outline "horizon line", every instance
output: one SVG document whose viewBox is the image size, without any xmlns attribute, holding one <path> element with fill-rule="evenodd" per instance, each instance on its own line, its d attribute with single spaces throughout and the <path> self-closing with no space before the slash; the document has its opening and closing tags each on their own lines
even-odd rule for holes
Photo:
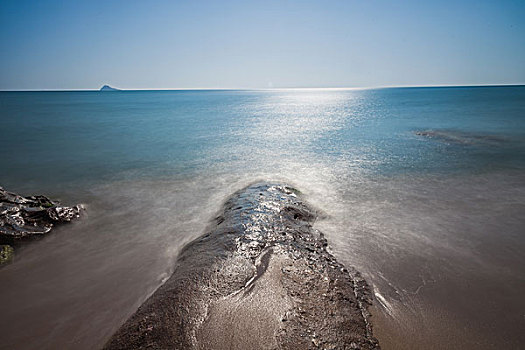
<svg viewBox="0 0 525 350">
<path fill-rule="evenodd" d="M 507 84 L 472 84 L 462 85 L 448 84 L 426 85 L 389 85 L 365 87 L 283 87 L 261 88 L 231 87 L 210 87 L 188 88 L 116 88 L 110 85 L 108 85 L 116 90 L 103 92 L 134 91 L 268 91 L 291 90 L 362 90 L 377 89 L 400 88 L 420 88 L 473 87 L 513 87 L 525 86 L 525 83 L 511 83 Z M 90 91 L 97 92 L 101 91 L 100 88 L 83 88 L 79 89 L 12 89 L 0 90 L 0 92 L 78 92 L 88 92 Z"/>
</svg>

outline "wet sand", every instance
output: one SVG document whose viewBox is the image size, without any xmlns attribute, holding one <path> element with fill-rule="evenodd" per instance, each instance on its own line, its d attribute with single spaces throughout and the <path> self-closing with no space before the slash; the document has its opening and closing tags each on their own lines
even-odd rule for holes
<svg viewBox="0 0 525 350">
<path fill-rule="evenodd" d="M 237 192 L 225 203 L 223 212 L 218 215 L 205 235 L 190 243 L 181 251 L 173 274 L 107 342 L 105 349 L 143 348 L 156 349 L 174 348 L 183 349 L 278 349 L 379 349 L 378 341 L 373 337 L 367 307 L 371 302 L 370 289 L 357 271 L 345 269 L 327 250 L 327 242 L 322 233 L 311 227 L 319 214 L 301 200 L 298 191 L 280 184 L 258 183 Z"/>
</svg>

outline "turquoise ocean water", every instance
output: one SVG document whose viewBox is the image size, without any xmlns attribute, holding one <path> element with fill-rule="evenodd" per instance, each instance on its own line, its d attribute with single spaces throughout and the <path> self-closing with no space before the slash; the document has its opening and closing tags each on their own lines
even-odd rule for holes
<svg viewBox="0 0 525 350">
<path fill-rule="evenodd" d="M 0 348 L 97 348 L 170 273 L 180 247 L 203 232 L 226 197 L 246 184 L 263 179 L 285 181 L 302 190 L 310 201 L 327 215 L 315 225 L 326 233 L 333 252 L 342 262 L 361 270 L 373 287 L 376 298 L 372 319 L 376 335 L 385 348 L 517 348 L 524 343 L 525 247 L 525 86 L 501 87 L 399 88 L 375 89 L 319 89 L 236 91 L 0 92 L 0 186 L 24 194 L 45 194 L 69 204 L 84 203 L 88 209 L 86 218 L 20 250 L 13 264 L 0 269 L 0 299 L 4 316 L 0 321 Z"/>
</svg>

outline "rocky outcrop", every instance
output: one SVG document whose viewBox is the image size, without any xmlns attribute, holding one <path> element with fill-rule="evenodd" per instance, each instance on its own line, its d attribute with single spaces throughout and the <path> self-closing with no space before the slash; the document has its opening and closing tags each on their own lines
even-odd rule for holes
<svg viewBox="0 0 525 350">
<path fill-rule="evenodd" d="M 79 205 L 72 207 L 61 206 L 59 203 L 41 195 L 25 197 L 7 191 L 0 187 L 0 240 L 5 241 L 17 240 L 31 236 L 47 234 L 52 228 L 56 224 L 67 222 L 79 217 L 83 207 Z"/>
<path fill-rule="evenodd" d="M 327 251 L 327 242 L 322 233 L 311 226 L 319 214 L 300 199 L 301 195 L 291 187 L 272 183 L 258 183 L 250 186 L 236 193 L 225 203 L 223 212 L 215 218 L 213 225 L 207 233 L 184 248 L 178 258 L 173 274 L 107 342 L 105 349 L 354 349 L 378 349 L 379 345 L 372 334 L 367 307 L 371 300 L 368 286 L 356 271 L 346 269 Z"/>
</svg>

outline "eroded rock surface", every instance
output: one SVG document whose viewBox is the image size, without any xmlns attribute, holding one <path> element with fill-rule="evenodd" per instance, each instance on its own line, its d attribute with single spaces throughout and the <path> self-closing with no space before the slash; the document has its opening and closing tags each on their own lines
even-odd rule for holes
<svg viewBox="0 0 525 350">
<path fill-rule="evenodd" d="M 322 233 L 311 227 L 318 214 L 302 201 L 297 191 L 284 185 L 259 182 L 236 193 L 225 203 L 223 213 L 216 218 L 209 232 L 185 247 L 179 256 L 174 273 L 113 336 L 106 345 L 107 349 L 379 349 L 378 344 L 372 334 L 367 307 L 371 300 L 368 286 L 356 271 L 348 271 L 326 250 L 327 242 Z"/>
<path fill-rule="evenodd" d="M 15 240 L 35 235 L 42 235 L 49 232 L 55 224 L 67 222 L 80 216 L 83 207 L 79 205 L 72 207 L 60 206 L 59 203 L 41 195 L 25 197 L 7 191 L 0 187 L 0 239 L 4 240 Z"/>
</svg>

